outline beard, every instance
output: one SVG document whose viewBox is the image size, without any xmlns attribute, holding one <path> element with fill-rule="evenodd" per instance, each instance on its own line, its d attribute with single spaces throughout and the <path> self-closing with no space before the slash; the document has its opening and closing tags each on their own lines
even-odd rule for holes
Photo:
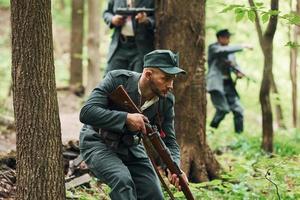
<svg viewBox="0 0 300 200">
<path fill-rule="evenodd" d="M 149 85 L 152 92 L 159 97 L 162 98 L 166 96 L 166 94 L 162 93 L 156 85 L 152 79 L 152 77 L 149 81 Z"/>
</svg>

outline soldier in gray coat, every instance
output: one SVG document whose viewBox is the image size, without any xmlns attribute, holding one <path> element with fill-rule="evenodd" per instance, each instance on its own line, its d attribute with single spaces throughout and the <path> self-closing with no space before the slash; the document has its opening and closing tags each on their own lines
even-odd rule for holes
<svg viewBox="0 0 300 200">
<path fill-rule="evenodd" d="M 111 70 L 120 69 L 125 69 L 134 71 L 138 72 L 142 72 L 143 68 L 143 59 L 144 55 L 155 49 L 154 48 L 154 35 L 155 21 L 154 14 L 139 13 L 135 16 L 123 16 L 115 14 L 117 8 L 131 7 L 140 8 L 154 8 L 154 0 L 109 0 L 107 8 L 104 12 L 103 15 L 104 20 L 109 27 L 110 28 L 114 29 L 107 59 L 107 66 L 105 74 Z"/>
<path fill-rule="evenodd" d="M 227 113 L 229 113 L 231 110 L 234 116 L 234 124 L 235 132 L 239 133 L 243 132 L 243 109 L 240 102 L 238 93 L 235 88 L 235 83 L 232 79 L 231 74 L 235 73 L 237 78 L 241 78 L 244 76 L 240 71 L 240 67 L 236 62 L 234 53 L 242 51 L 245 48 L 252 49 L 251 45 L 229 45 L 231 33 L 227 29 L 223 29 L 216 33 L 217 38 L 217 42 L 210 45 L 208 49 L 208 71 L 207 78 L 207 91 L 210 93 L 212 102 L 216 110 L 216 112 L 210 124 L 210 127 L 217 128 Z"/>
<path fill-rule="evenodd" d="M 179 147 L 176 141 L 174 126 L 174 97 L 170 91 L 173 87 L 173 81 L 177 74 L 186 72 L 178 67 L 178 60 L 177 55 L 168 50 L 156 50 L 146 55 L 144 61 L 144 69 L 142 74 L 126 70 L 115 70 L 108 73 L 103 80 L 94 90 L 80 112 L 80 121 L 85 124 L 80 133 L 80 150 L 83 158 L 94 175 L 105 183 L 110 186 L 111 190 L 110 197 L 114 200 L 162 200 L 163 196 L 158 179 L 143 146 L 140 141 L 141 134 L 146 134 L 145 121 L 149 122 L 153 125 L 157 125 L 164 142 L 170 151 L 172 157 L 179 167 L 180 161 L 180 156 Z M 128 113 L 113 103 L 107 96 L 122 84 L 131 98 L 138 107 L 142 110 L 143 114 L 133 113 Z M 175 174 L 173 174 L 170 182 L 178 186 L 179 181 Z"/>
</svg>

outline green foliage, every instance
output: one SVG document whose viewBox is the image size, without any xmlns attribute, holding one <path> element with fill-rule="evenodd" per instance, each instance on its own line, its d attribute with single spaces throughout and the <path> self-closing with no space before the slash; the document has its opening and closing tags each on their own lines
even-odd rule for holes
<svg viewBox="0 0 300 200">
<path fill-rule="evenodd" d="M 88 200 L 107 200 L 111 199 L 109 197 L 110 188 L 107 186 L 103 184 L 98 183 L 96 179 L 93 179 L 90 184 L 91 187 L 87 187 L 81 186 L 66 191 L 66 195 L 67 199 L 71 199 Z"/>
<path fill-rule="evenodd" d="M 295 42 L 290 41 L 288 42 L 287 42 L 285 46 L 287 46 L 291 48 L 296 48 L 300 47 L 300 45 L 299 44 Z"/>
<path fill-rule="evenodd" d="M 268 154 L 260 150 L 261 139 L 259 133 L 249 132 L 238 135 L 227 130 L 227 127 L 223 127 L 216 130 L 209 129 L 207 135 L 207 139 L 210 145 L 217 155 L 217 159 L 221 164 L 223 168 L 219 178 L 208 182 L 196 183 L 190 183 L 190 188 L 196 199 L 222 199 L 226 200 L 237 199 L 260 199 L 264 200 L 271 199 L 279 199 L 278 195 L 283 199 L 295 199 L 300 198 L 300 170 L 299 166 L 300 158 L 300 146 L 299 148 L 300 137 L 299 130 L 289 131 L 279 131 L 274 142 L 275 150 L 275 154 Z M 104 185 L 99 186 L 93 183 L 91 189 L 83 188 L 77 188 L 76 192 L 68 193 L 68 197 L 76 197 L 79 199 L 93 199 L 97 198 L 103 199 L 108 198 L 109 188 Z M 174 186 L 170 185 L 170 188 L 176 199 L 181 200 L 185 199 L 183 192 L 178 192 Z M 164 191 L 165 198 L 168 199 L 168 194 Z"/>
<path fill-rule="evenodd" d="M 0 0 L 0 7 L 7 8 L 9 8 L 10 4 L 10 1 L 8 0 Z"/>
<path fill-rule="evenodd" d="M 220 12 L 223 13 L 230 12 L 234 11 L 236 18 L 236 22 L 240 21 L 244 18 L 245 14 L 246 13 L 247 13 L 248 19 L 253 22 L 255 21 L 256 16 L 255 12 L 257 12 L 261 19 L 263 23 L 265 23 L 269 20 L 271 16 L 278 16 L 278 17 L 287 21 L 287 24 L 291 24 L 298 25 L 300 24 L 300 16 L 297 14 L 292 12 L 287 14 L 280 15 L 281 11 L 275 10 L 267 10 L 263 3 L 261 2 L 257 3 L 256 1 L 255 6 L 249 6 L 242 4 L 232 4 L 226 5 L 228 4 L 224 4 L 224 9 Z"/>
</svg>

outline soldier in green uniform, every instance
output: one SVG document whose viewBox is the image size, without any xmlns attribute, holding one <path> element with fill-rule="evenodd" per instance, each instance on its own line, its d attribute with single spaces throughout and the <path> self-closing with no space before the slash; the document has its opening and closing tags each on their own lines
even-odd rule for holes
<svg viewBox="0 0 300 200">
<path fill-rule="evenodd" d="M 114 200 L 131 200 L 135 199 L 148 200 L 157 200 L 164 199 L 157 176 L 146 154 L 143 146 L 138 139 L 134 139 L 126 140 L 130 137 L 140 137 L 140 133 L 146 134 L 145 122 L 149 122 L 153 125 L 157 125 L 162 136 L 164 142 L 170 151 L 172 157 L 179 167 L 180 161 L 180 154 L 174 131 L 174 96 L 170 91 L 173 87 L 173 81 L 177 74 L 186 73 L 178 65 L 178 55 L 168 50 L 155 50 L 144 56 L 144 68 L 142 74 L 136 72 L 125 70 L 115 70 L 108 73 L 100 84 L 95 88 L 80 112 L 80 121 L 85 124 L 82 129 L 80 135 L 80 150 L 83 158 L 94 175 L 105 183 L 110 186 L 111 190 L 110 197 Z M 119 85 L 123 85 L 131 98 L 138 107 L 142 110 L 143 114 L 133 113 L 129 113 L 123 111 L 111 102 L 108 95 L 116 89 Z M 171 183 L 178 186 L 178 178 L 174 173 L 171 179 Z"/>
<path fill-rule="evenodd" d="M 231 33 L 227 29 L 223 29 L 216 33 L 217 38 L 217 42 L 210 45 L 208 49 L 208 64 L 207 85 L 207 91 L 210 93 L 212 102 L 216 110 L 216 112 L 210 124 L 210 127 L 217 128 L 227 113 L 229 113 L 231 110 L 234 116 L 234 124 L 235 132 L 239 133 L 243 132 L 243 109 L 240 102 L 238 93 L 235 88 L 235 84 L 232 79 L 231 74 L 232 72 L 236 73 L 237 78 L 242 78 L 244 74 L 240 73 L 240 68 L 236 62 L 234 53 L 241 51 L 245 48 L 252 49 L 251 45 L 229 45 Z"/>
<path fill-rule="evenodd" d="M 107 62 L 107 66 L 105 74 L 111 70 L 120 69 L 125 69 L 134 71 L 138 72 L 142 72 L 143 68 L 143 59 L 144 55 L 155 49 L 154 48 L 154 34 L 155 22 L 154 13 L 150 14 L 143 13 L 141 12 L 134 16 L 123 16 L 115 14 L 117 8 L 131 7 L 140 8 L 150 8 L 154 9 L 154 0 L 109 0 L 108 2 L 107 9 L 104 11 L 103 16 L 104 20 L 109 27 L 114 30 L 112 37 L 108 54 Z"/>
</svg>

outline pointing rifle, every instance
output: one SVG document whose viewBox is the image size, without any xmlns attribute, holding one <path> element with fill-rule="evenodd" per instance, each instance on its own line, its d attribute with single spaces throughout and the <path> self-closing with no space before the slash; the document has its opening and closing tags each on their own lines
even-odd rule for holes
<svg viewBox="0 0 300 200">
<path fill-rule="evenodd" d="M 155 10 L 152 8 L 132 8 L 126 7 L 124 8 L 117 8 L 115 12 L 115 14 L 121 15 L 124 16 L 128 16 L 132 15 L 133 16 L 138 14 L 139 13 L 145 12 L 148 15 L 153 14 Z"/>
<path fill-rule="evenodd" d="M 143 137 L 146 137 L 142 140 L 145 142 L 150 141 L 151 145 L 152 145 L 154 150 L 156 151 L 172 174 L 176 174 L 179 179 L 179 183 L 184 194 L 187 200 L 194 200 L 194 198 L 188 186 L 188 182 L 184 179 L 183 174 L 179 167 L 173 160 L 168 149 L 165 144 L 162 140 L 159 133 L 155 127 L 148 123 L 145 123 L 146 127 L 146 130 L 147 134 Z M 119 85 L 109 96 L 109 97 L 113 102 L 127 111 L 131 113 L 142 113 L 132 100 L 122 85 Z M 148 146 L 148 144 L 144 146 Z"/>
<path fill-rule="evenodd" d="M 233 72 L 241 74 L 242 76 L 246 78 L 248 82 L 250 81 L 256 83 L 257 81 L 251 77 L 250 77 L 243 72 L 241 70 L 237 68 L 237 64 L 229 60 L 224 60 L 225 64 L 230 67 Z"/>
</svg>

